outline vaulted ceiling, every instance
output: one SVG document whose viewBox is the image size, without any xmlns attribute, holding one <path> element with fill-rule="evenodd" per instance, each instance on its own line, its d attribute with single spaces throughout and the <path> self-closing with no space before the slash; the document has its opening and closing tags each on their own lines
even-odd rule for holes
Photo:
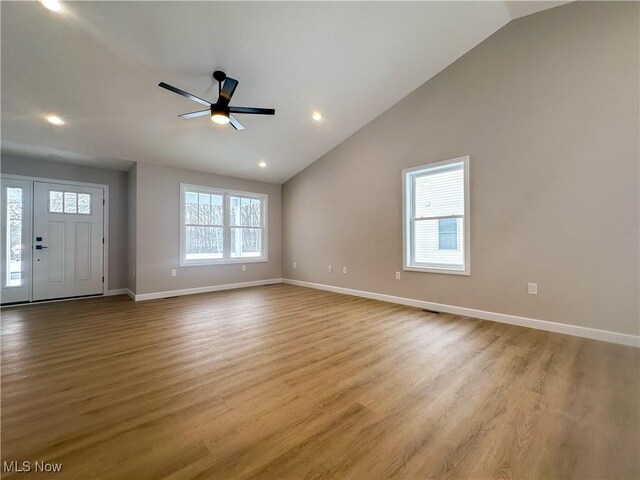
<svg viewBox="0 0 640 480">
<path fill-rule="evenodd" d="M 563 2 L 66 2 L 62 14 L 51 13 L 36 2 L 1 2 L 1 33 L 2 153 L 127 170 L 135 160 L 278 183 L 286 181 L 517 16 L 529 14 Z M 201 109 L 199 105 L 156 86 L 161 80 L 213 101 L 218 90 L 210 74 L 217 68 L 240 80 L 232 104 L 276 108 L 276 117 L 237 116 L 245 126 L 244 132 L 214 124 L 206 117 L 189 120 L 177 119 L 178 114 Z M 44 115 L 54 112 L 64 118 L 66 125 L 58 128 L 44 121 Z M 324 117 L 317 123 L 310 116 L 317 111 Z M 258 166 L 260 160 L 267 163 L 266 169 Z"/>
</svg>

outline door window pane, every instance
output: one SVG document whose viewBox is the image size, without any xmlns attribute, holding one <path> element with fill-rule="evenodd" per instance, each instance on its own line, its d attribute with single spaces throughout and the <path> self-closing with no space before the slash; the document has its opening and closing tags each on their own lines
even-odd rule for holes
<svg viewBox="0 0 640 480">
<path fill-rule="evenodd" d="M 23 253 L 22 238 L 23 216 L 23 192 L 22 188 L 7 188 L 7 202 L 6 229 L 7 235 L 6 250 L 6 274 L 5 285 L 9 287 L 22 286 L 22 259 Z"/>
<path fill-rule="evenodd" d="M 73 192 L 64 192 L 64 213 L 77 213 L 77 194 Z"/>
<path fill-rule="evenodd" d="M 78 214 L 91 214 L 91 195 L 84 193 L 78 193 Z"/>
<path fill-rule="evenodd" d="M 91 215 L 91 194 L 84 193 L 53 191 L 49 191 L 49 213 L 81 214 Z"/>
<path fill-rule="evenodd" d="M 57 191 L 49 191 L 49 211 L 53 213 L 63 213 L 63 192 Z"/>
</svg>

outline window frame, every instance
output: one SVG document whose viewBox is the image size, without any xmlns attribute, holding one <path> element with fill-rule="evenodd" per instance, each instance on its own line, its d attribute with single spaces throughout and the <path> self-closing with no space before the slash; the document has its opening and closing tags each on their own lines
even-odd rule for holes
<svg viewBox="0 0 640 480">
<path fill-rule="evenodd" d="M 180 182 L 180 267 L 253 263 L 268 262 L 268 195 L 260 193 L 239 191 L 221 188 L 190 184 Z M 223 257 L 208 259 L 186 259 L 186 195 L 187 191 L 190 192 L 214 195 L 219 195 L 223 197 Z M 258 199 L 261 201 L 261 226 L 251 228 L 260 228 L 262 232 L 261 240 L 262 254 L 258 257 L 231 257 L 231 237 L 230 196 Z"/>
<path fill-rule="evenodd" d="M 402 232 L 403 254 L 403 270 L 420 272 L 470 276 L 470 176 L 469 167 L 471 158 L 467 155 L 451 159 L 426 164 L 402 170 L 402 197 L 403 219 Z M 415 227 L 413 213 L 415 206 L 415 179 L 418 172 L 427 173 L 431 170 L 440 169 L 459 163 L 463 163 L 464 183 L 464 191 L 463 240 L 464 244 L 463 253 L 463 268 L 453 268 L 445 265 L 439 266 L 435 264 L 419 264 L 413 260 L 414 252 L 413 243 Z M 442 217 L 438 218 L 460 218 L 459 215 Z"/>
</svg>

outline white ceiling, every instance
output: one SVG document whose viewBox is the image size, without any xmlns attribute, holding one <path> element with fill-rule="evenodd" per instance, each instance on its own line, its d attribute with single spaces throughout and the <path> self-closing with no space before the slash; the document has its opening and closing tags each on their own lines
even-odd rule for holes
<svg viewBox="0 0 640 480">
<path fill-rule="evenodd" d="M 126 170 L 135 160 L 278 183 L 286 181 L 511 20 L 564 2 L 87 2 L 66 2 L 63 14 L 50 13 L 35 2 L 1 2 L 2 152 L 10 154 Z M 203 109 L 197 104 L 156 86 L 161 80 L 213 101 L 218 95 L 211 74 L 214 69 L 222 69 L 240 82 L 231 104 L 276 108 L 276 117 L 236 115 L 247 129 L 239 132 L 228 126 L 217 126 L 206 117 L 189 120 L 178 119 L 177 114 Z M 54 127 L 43 120 L 44 113 L 55 112 L 68 121 L 65 127 Z M 322 112 L 323 120 L 318 124 L 311 119 L 312 111 Z M 256 165 L 261 159 L 269 164 L 264 170 Z"/>
</svg>

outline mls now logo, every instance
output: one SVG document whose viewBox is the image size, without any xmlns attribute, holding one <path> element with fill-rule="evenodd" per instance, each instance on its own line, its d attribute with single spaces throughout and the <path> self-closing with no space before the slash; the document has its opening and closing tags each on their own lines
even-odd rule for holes
<svg viewBox="0 0 640 480">
<path fill-rule="evenodd" d="M 29 461 L 3 461 L 2 468 L 2 472 L 11 473 L 25 473 L 33 471 L 36 472 L 57 473 L 61 471 L 63 464 L 61 463 L 53 463 L 38 461 L 33 462 Z"/>
</svg>

